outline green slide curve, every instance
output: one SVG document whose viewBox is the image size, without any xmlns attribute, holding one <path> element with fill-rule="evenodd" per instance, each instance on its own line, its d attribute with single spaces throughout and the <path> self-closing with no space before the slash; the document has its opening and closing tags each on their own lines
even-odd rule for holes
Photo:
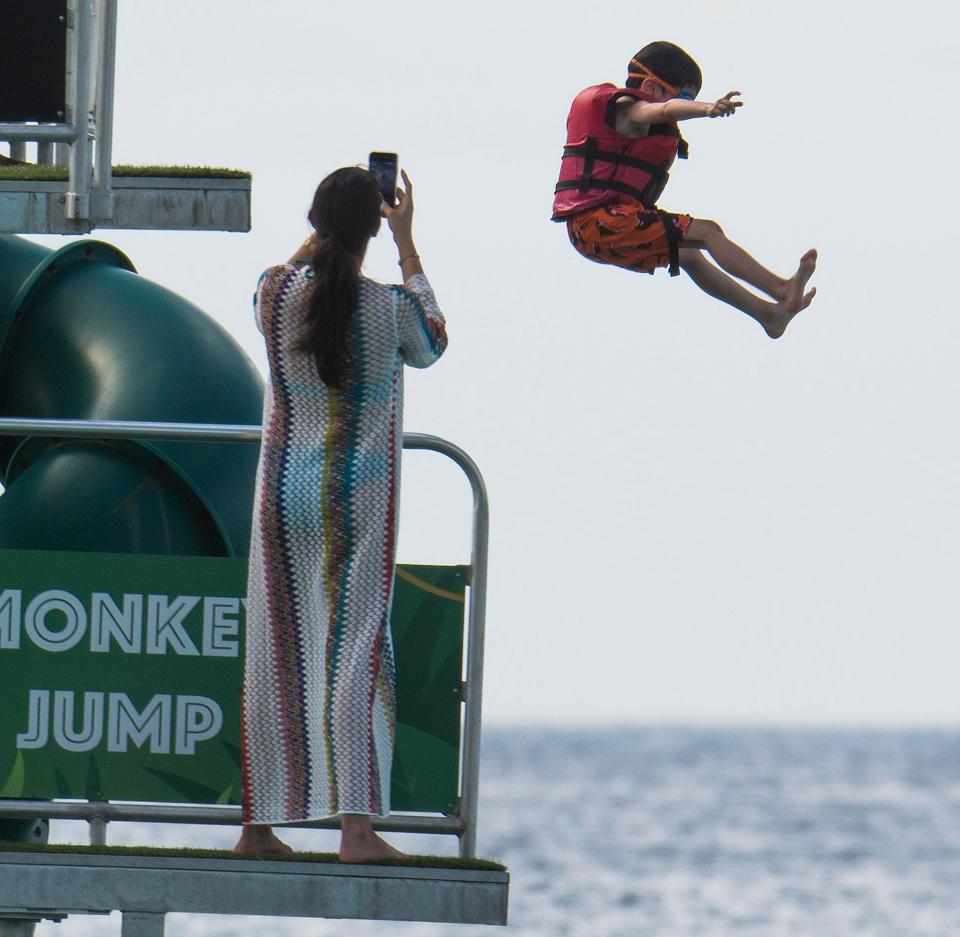
<svg viewBox="0 0 960 937">
<path fill-rule="evenodd" d="M 140 276 L 124 253 L 101 241 L 79 240 L 53 251 L 15 235 L 0 235 L 0 416 L 21 418 L 259 424 L 264 385 L 254 365 L 227 332 L 191 302 Z M 0 436 L 0 548 L 214 556 L 246 556 L 258 447 L 245 443 L 116 440 L 112 441 Z"/>
</svg>

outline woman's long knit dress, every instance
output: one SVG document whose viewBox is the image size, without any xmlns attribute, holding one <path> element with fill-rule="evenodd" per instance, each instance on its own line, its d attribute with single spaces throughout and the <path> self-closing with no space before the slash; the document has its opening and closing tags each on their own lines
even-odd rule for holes
<svg viewBox="0 0 960 937">
<path fill-rule="evenodd" d="M 338 813 L 388 814 L 394 728 L 394 672 L 389 620 L 393 584 L 402 437 L 403 366 L 428 367 L 446 347 L 445 324 L 427 279 L 421 275 L 410 277 L 405 287 L 384 285 L 360 276 L 349 342 L 354 376 L 346 390 L 329 390 L 319 379 L 313 357 L 294 350 L 309 296 L 313 269 L 308 265 L 283 265 L 268 269 L 261 278 L 255 301 L 258 323 L 266 342 L 270 375 L 264 403 L 264 432 L 255 497 L 248 580 L 246 662 L 243 701 L 244 822 L 269 824 L 320 818 Z"/>
</svg>

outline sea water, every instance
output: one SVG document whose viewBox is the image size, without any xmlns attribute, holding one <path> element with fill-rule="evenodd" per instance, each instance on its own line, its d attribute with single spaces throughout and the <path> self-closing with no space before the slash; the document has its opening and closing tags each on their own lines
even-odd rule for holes
<svg viewBox="0 0 960 937">
<path fill-rule="evenodd" d="M 937 731 L 660 728 L 587 729 L 491 728 L 484 733 L 479 853 L 506 863 L 511 870 L 510 923 L 505 931 L 478 926 L 167 915 L 167 937 L 238 937 L 269 934 L 284 937 L 491 937 L 499 932 L 524 937 L 960 937 L 960 730 Z M 230 846 L 237 832 L 230 829 L 112 824 L 109 842 L 127 844 Z M 102 937 L 119 934 L 118 916 L 107 918 L 72 917 L 61 925 L 41 924 L 37 937 Z M 408 851 L 454 853 L 456 842 L 449 838 L 396 836 L 393 841 Z M 291 830 L 285 837 L 298 848 L 335 849 L 335 833 Z M 52 839 L 81 841 L 85 830 L 78 824 L 55 823 Z"/>
</svg>

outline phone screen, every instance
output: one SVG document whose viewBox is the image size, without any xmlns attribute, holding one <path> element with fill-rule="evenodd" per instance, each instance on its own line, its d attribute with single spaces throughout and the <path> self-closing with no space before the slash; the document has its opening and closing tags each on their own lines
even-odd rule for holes
<svg viewBox="0 0 960 937">
<path fill-rule="evenodd" d="M 379 190 L 385 202 L 392 207 L 397 203 L 395 198 L 398 162 L 396 153 L 382 152 L 371 152 L 369 156 L 369 169 L 376 177 L 378 184 Z"/>
</svg>

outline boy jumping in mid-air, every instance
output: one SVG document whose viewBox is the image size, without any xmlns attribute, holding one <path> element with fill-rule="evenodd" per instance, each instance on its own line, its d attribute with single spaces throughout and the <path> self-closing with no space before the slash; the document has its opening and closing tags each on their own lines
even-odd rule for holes
<svg viewBox="0 0 960 937">
<path fill-rule="evenodd" d="M 816 250 L 806 251 L 795 274 L 786 280 L 769 271 L 728 238 L 716 222 L 664 211 L 656 207 L 675 157 L 686 158 L 687 148 L 676 123 L 681 120 L 734 115 L 742 103 L 736 90 L 712 103 L 695 101 L 702 85 L 701 69 L 686 52 L 669 42 L 655 42 L 643 48 L 630 62 L 624 89 L 608 83 L 585 88 L 574 100 L 567 121 L 567 135 L 553 207 L 553 220 L 566 222 L 572 245 L 588 259 L 646 273 L 665 266 L 675 276 L 682 267 L 702 290 L 755 318 L 771 338 L 780 337 L 793 317 L 810 303 L 817 290 L 804 290 L 816 267 Z M 769 295 L 768 302 L 740 285 L 734 277 Z"/>
</svg>

